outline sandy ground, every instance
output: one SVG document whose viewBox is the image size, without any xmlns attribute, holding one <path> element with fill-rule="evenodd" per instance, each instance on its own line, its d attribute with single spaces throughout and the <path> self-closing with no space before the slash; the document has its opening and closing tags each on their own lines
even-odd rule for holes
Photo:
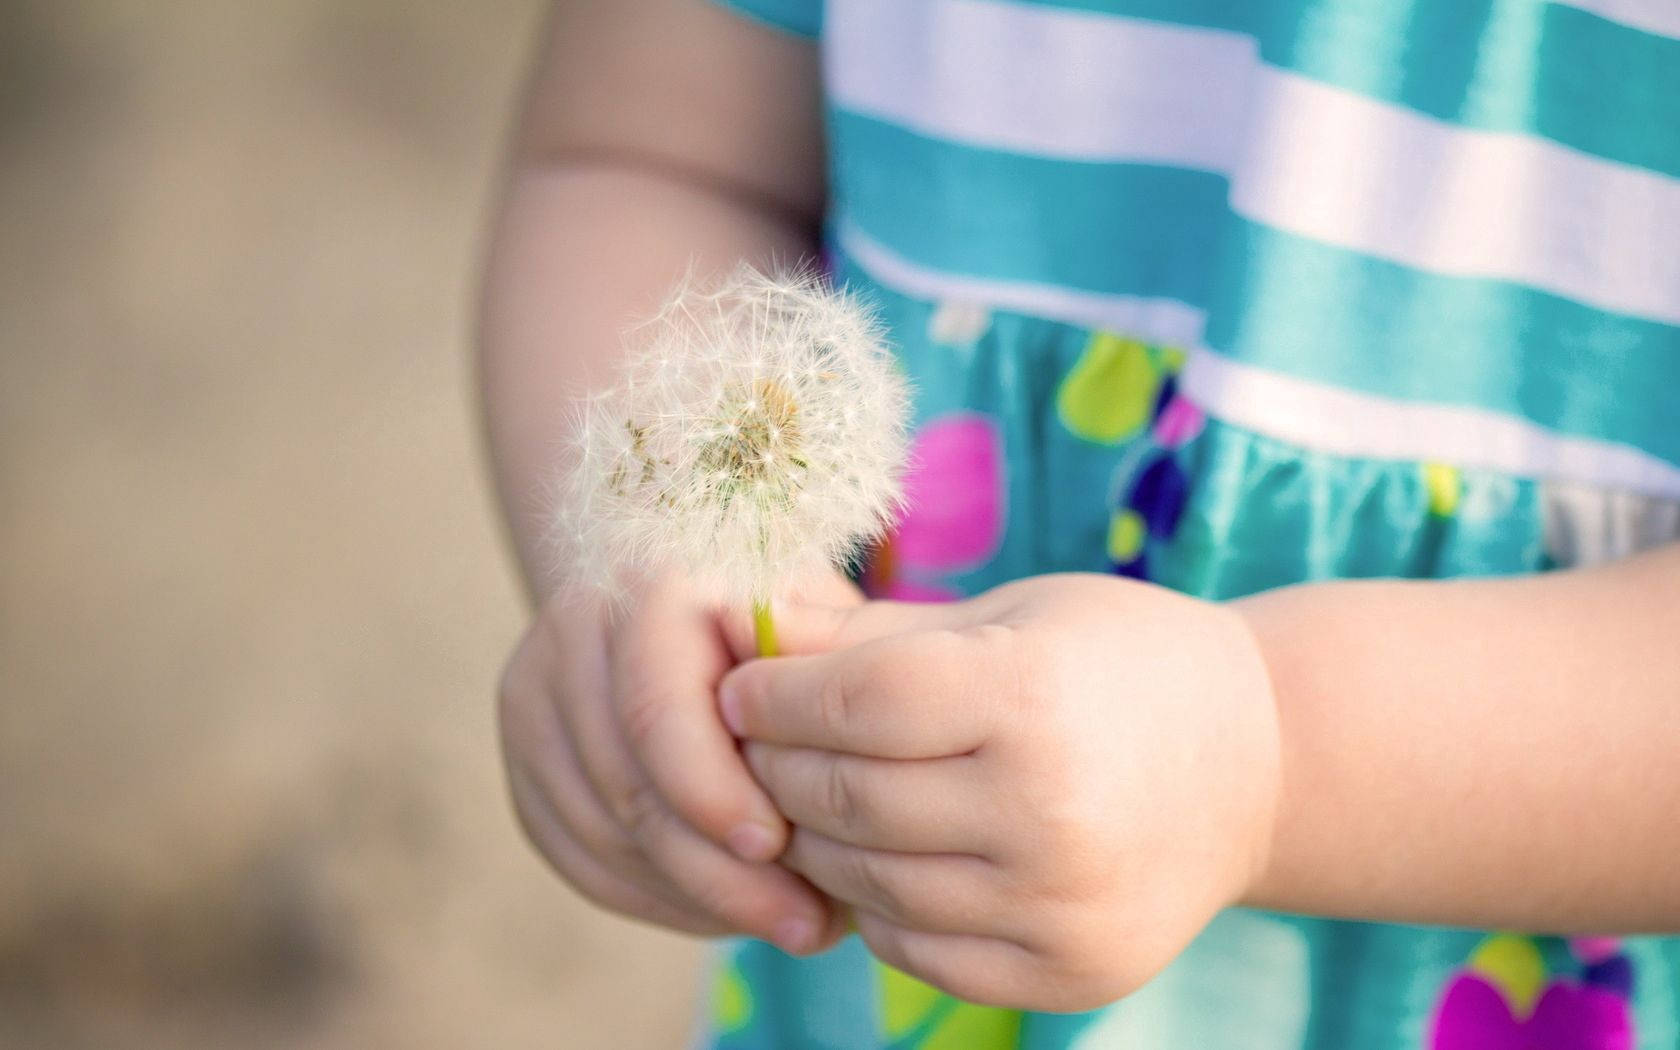
<svg viewBox="0 0 1680 1050">
<path fill-rule="evenodd" d="M 500 137 L 540 14 L 535 0 L 289 0 L 227 4 L 129 0 L 12 0 L 0 44 L 0 1048 L 661 1048 L 682 1045 L 699 947 L 594 913 L 553 879 L 520 840 L 503 797 L 493 739 L 491 687 L 522 614 L 478 462 L 467 355 L 474 271 Z"/>
</svg>

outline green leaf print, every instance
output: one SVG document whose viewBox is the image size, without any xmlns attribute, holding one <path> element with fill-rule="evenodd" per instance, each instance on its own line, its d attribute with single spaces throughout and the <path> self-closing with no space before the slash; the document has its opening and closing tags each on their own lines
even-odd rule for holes
<svg viewBox="0 0 1680 1050">
<path fill-rule="evenodd" d="M 1022 1016 L 1016 1011 L 963 1003 L 914 978 L 883 964 L 877 963 L 880 985 L 883 1050 L 1017 1050 Z"/>
<path fill-rule="evenodd" d="M 1057 393 L 1057 413 L 1065 427 L 1078 436 L 1102 444 L 1117 444 L 1139 431 L 1149 420 L 1162 376 L 1143 343 L 1106 332 L 1096 332 L 1090 338 L 1077 362 L 1064 378 Z"/>
<path fill-rule="evenodd" d="M 719 1034 L 729 1034 L 740 1031 L 750 1023 L 753 1015 L 753 1002 L 750 988 L 734 959 L 716 969 L 713 981 L 711 1001 L 712 1024 Z"/>
</svg>

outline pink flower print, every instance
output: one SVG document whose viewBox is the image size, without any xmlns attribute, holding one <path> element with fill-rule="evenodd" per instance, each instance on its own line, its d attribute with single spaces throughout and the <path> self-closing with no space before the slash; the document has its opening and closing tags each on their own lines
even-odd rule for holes
<svg viewBox="0 0 1680 1050">
<path fill-rule="evenodd" d="M 906 510 L 895 531 L 875 550 L 864 579 L 871 594 L 910 601 L 948 601 L 962 597 L 944 578 L 980 567 L 994 555 L 1003 535 L 1005 512 L 1005 469 L 1001 434 L 994 419 L 980 412 L 957 411 L 931 419 L 917 432 L 911 448 L 905 488 Z"/>
<path fill-rule="evenodd" d="M 1632 1050 L 1635 1039 L 1630 1003 L 1633 979 L 1632 964 L 1616 942 L 1598 937 L 1570 943 L 1576 957 L 1584 963 L 1579 974 L 1550 979 L 1542 954 L 1532 938 L 1496 933 L 1483 941 L 1466 966 L 1447 986 L 1436 1013 L 1429 1045 L 1432 1050 Z"/>
<path fill-rule="evenodd" d="M 1450 985 L 1437 1014 L 1432 1045 L 1433 1050 L 1632 1050 L 1634 1043 L 1631 1019 L 1627 1001 L 1617 994 L 1597 987 L 1562 981 L 1548 985 L 1529 1016 L 1519 1018 L 1496 985 L 1476 974 L 1461 974 Z"/>
<path fill-rule="evenodd" d="M 1153 435 L 1157 444 L 1166 449 L 1180 448 L 1200 433 L 1206 422 L 1206 417 L 1200 408 L 1181 396 L 1175 396 L 1165 402 L 1157 415 L 1153 425 Z"/>
</svg>

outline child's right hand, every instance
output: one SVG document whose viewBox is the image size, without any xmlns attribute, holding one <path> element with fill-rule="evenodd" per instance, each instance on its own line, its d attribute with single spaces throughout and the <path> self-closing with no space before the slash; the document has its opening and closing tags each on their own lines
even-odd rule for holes
<svg viewBox="0 0 1680 1050">
<path fill-rule="evenodd" d="M 748 770 L 717 711 L 716 684 L 733 663 L 714 609 L 698 599 L 681 579 L 667 578 L 638 589 L 627 612 L 609 617 L 601 606 L 555 596 L 543 604 L 505 669 L 498 702 L 502 744 L 515 808 L 528 837 L 561 875 L 586 897 L 608 909 L 680 930 L 703 934 L 743 933 L 769 940 L 790 952 L 805 953 L 834 942 L 843 932 L 842 920 L 821 893 L 773 862 L 787 844 L 788 826 Z"/>
</svg>

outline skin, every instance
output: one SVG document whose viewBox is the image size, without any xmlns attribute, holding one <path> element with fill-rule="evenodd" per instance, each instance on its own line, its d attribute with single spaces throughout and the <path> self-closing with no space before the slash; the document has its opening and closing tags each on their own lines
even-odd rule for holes
<svg viewBox="0 0 1680 1050">
<path fill-rule="evenodd" d="M 879 958 L 967 1000 L 1028 1009 L 1080 1010 L 1114 1000 L 1148 979 L 1256 878 L 1264 862 L 1280 770 L 1266 666 L 1242 620 L 1228 609 L 1105 577 L 1080 575 L 1025 579 L 948 606 L 868 602 L 824 609 L 792 604 L 779 614 L 788 656 L 750 662 L 724 678 L 719 699 L 726 722 L 747 740 L 748 762 L 795 829 L 783 862 L 855 909 L 857 929 Z"/>
<path fill-rule="evenodd" d="M 677 579 L 649 582 L 616 618 L 577 595 L 549 594 L 543 542 L 545 487 L 570 400 L 610 381 L 626 324 L 647 314 L 687 268 L 705 272 L 812 256 L 824 193 L 815 49 L 701 0 L 571 0 L 555 7 L 519 127 L 487 263 L 479 333 L 481 386 L 493 473 L 523 577 L 540 602 L 503 675 L 498 713 L 515 811 L 532 840 L 566 880 L 600 906 L 695 934 L 748 933 L 803 952 L 836 939 L 842 928 L 837 908 L 797 876 L 769 861 L 785 847 L 788 826 L 756 782 L 717 717 L 713 688 L 730 663 L 715 615 Z"/>
<path fill-rule="evenodd" d="M 1297 586 L 1222 605 L 1127 580 L 1085 575 L 1035 577 L 942 607 L 876 602 L 782 609 L 778 619 L 792 656 L 745 662 L 721 681 L 720 707 L 773 800 L 796 826 L 785 863 L 857 910 L 859 930 L 879 956 L 965 999 L 1033 1009 L 1087 1009 L 1121 998 L 1170 962 L 1221 907 L 1242 905 L 1344 918 L 1576 933 L 1680 931 L 1680 762 L 1680 545 L 1604 567 L 1518 579 L 1453 582 L 1353 581 Z M 738 627 L 731 646 L 744 657 L 747 640 Z"/>
<path fill-rule="evenodd" d="M 970 1001 L 1054 1011 L 1099 1006 L 1131 991 L 1171 960 L 1222 906 L 1241 904 L 1339 917 L 1567 932 L 1680 932 L 1680 657 L 1680 545 L 1607 566 L 1522 579 L 1439 582 L 1357 581 L 1302 585 L 1221 606 L 1114 577 L 1057 576 L 1021 581 L 947 607 L 868 602 L 836 577 L 776 608 L 783 657 L 754 661 L 749 617 L 708 608 L 678 577 L 649 581 L 617 617 L 564 593 L 540 602 L 504 673 L 499 714 L 513 803 L 531 839 L 569 884 L 604 907 L 679 930 L 752 933 L 800 953 L 833 943 L 851 912 L 869 947 L 888 962 Z M 511 535 L 532 593 L 543 594 L 541 484 L 565 417 L 556 407 L 608 380 L 624 323 L 647 312 L 681 271 L 808 256 L 823 197 L 816 59 L 811 47 L 696 0 L 573 0 L 558 7 L 527 107 L 489 260 L 480 343 L 488 442 Z"/>
</svg>

